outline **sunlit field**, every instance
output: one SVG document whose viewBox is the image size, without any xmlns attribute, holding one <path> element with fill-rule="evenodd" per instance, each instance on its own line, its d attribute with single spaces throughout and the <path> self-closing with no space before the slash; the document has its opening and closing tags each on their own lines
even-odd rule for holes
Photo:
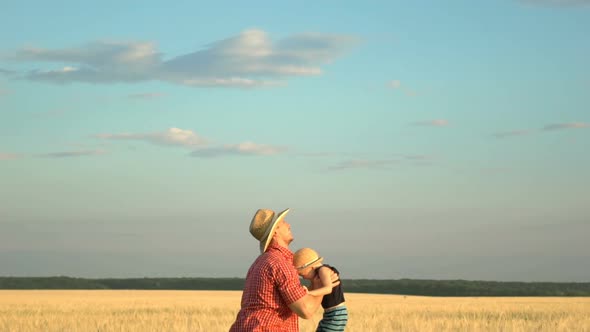
<svg viewBox="0 0 590 332">
<path fill-rule="evenodd" d="M 138 331 L 227 331 L 232 323 L 239 308 L 240 292 L 233 291 L 8 291 L 0 291 L 0 331 Z M 440 298 L 408 296 L 359 294 L 346 294 L 350 317 L 348 331 L 364 332 L 381 331 L 590 331 L 590 298 Z M 321 318 L 321 311 L 311 320 L 300 320 L 301 331 L 312 331 Z"/>
</svg>

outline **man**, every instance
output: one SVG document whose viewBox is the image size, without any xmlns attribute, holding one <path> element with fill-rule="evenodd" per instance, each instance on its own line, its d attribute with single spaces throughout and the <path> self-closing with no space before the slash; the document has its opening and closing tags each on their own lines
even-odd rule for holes
<svg viewBox="0 0 590 332">
<path fill-rule="evenodd" d="M 250 232 L 260 243 L 260 255 L 251 266 L 247 274 L 241 301 L 241 308 L 234 323 L 230 328 L 230 332 L 251 332 L 255 331 L 290 332 L 298 332 L 298 316 L 307 319 L 311 318 L 320 305 L 323 297 L 308 294 L 306 289 L 300 283 L 298 275 L 293 265 L 293 255 L 288 246 L 293 240 L 290 224 L 284 219 L 289 209 L 284 210 L 275 216 L 274 211 L 266 209 L 259 209 L 254 216 L 250 225 Z M 333 286 L 338 286 L 337 276 L 332 276 L 334 282 Z"/>
</svg>

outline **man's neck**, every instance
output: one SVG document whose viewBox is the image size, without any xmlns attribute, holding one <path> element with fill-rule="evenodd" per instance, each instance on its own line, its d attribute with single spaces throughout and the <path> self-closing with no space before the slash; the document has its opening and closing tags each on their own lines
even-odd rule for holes
<svg viewBox="0 0 590 332">
<path fill-rule="evenodd" d="M 289 243 L 285 243 L 287 242 L 281 240 L 277 240 L 273 239 L 269 245 L 273 245 L 283 247 L 287 249 L 289 249 Z"/>
</svg>

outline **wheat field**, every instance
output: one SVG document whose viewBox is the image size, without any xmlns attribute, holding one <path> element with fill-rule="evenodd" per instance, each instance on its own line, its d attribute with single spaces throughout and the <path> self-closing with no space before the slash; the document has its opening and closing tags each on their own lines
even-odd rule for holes
<svg viewBox="0 0 590 332">
<path fill-rule="evenodd" d="M 81 331 L 128 331 L 133 332 L 164 331 L 227 331 L 232 323 L 238 310 L 241 291 L 147 291 L 95 290 L 91 291 L 9 290 L 0 290 L 0 331 L 39 331 L 48 332 Z M 350 318 L 347 332 L 394 331 L 590 331 L 590 298 L 545 298 L 529 297 L 475 298 L 471 297 L 445 298 L 388 295 L 346 294 Z M 321 316 L 321 309 L 312 320 L 300 320 L 300 331 L 313 331 Z"/>
</svg>

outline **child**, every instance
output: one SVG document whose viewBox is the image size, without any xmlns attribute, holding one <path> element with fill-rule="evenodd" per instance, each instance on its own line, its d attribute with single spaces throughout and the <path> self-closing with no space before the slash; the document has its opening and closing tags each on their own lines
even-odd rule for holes
<svg viewBox="0 0 590 332">
<path fill-rule="evenodd" d="M 326 264 L 322 264 L 323 258 L 319 256 L 317 252 L 310 248 L 303 248 L 295 252 L 293 262 L 300 276 L 312 282 L 311 290 L 307 291 L 312 295 L 319 296 L 324 295 L 322 302 L 322 306 L 324 309 L 324 315 L 318 326 L 316 332 L 331 331 L 344 331 L 348 320 L 348 314 L 342 289 L 342 284 L 332 288 L 331 284 L 330 269 L 339 276 L 339 271 L 335 268 Z"/>
</svg>

